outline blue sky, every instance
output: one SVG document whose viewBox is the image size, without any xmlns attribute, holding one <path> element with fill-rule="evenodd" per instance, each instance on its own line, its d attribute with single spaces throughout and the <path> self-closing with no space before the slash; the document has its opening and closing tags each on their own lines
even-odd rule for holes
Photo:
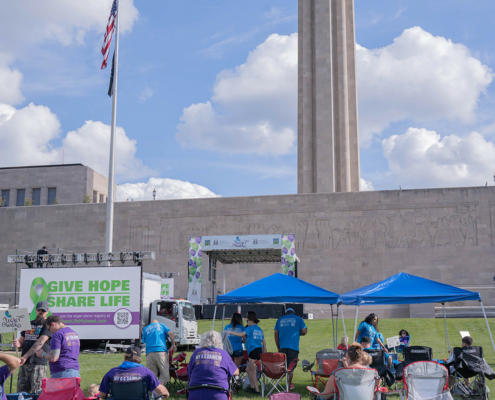
<svg viewBox="0 0 495 400">
<path fill-rule="evenodd" d="M 281 194 L 297 192 L 296 118 L 297 0 L 208 1 L 122 0 L 121 15 L 124 32 L 121 36 L 118 99 L 119 152 L 116 156 L 120 198 L 148 199 L 155 186 L 160 198 Z M 495 62 L 493 46 L 495 10 L 494 2 L 356 0 L 356 37 L 358 45 L 358 87 L 361 141 L 361 174 L 364 188 L 385 189 L 482 185 L 493 184 L 495 136 L 493 73 Z M 110 69 L 100 71 L 103 34 L 112 0 L 88 0 L 83 7 L 59 0 L 40 2 L 30 0 L 29 11 L 7 0 L 0 0 L 3 11 L 0 17 L 0 33 L 5 38 L 0 45 L 0 137 L 5 144 L 0 152 L 0 166 L 55 163 L 80 161 L 107 175 L 106 143 L 109 133 L 111 99 L 106 95 Z"/>
</svg>

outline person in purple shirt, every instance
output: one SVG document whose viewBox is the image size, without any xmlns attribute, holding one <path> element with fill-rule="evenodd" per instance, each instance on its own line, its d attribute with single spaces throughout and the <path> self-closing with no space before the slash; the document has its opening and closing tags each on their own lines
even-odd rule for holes
<svg viewBox="0 0 495 400">
<path fill-rule="evenodd" d="M 199 346 L 194 352 L 191 357 L 187 368 L 189 379 L 189 383 L 188 387 L 189 393 L 188 400 L 202 400 L 206 399 L 213 400 L 228 400 L 227 392 L 229 389 L 229 379 L 233 376 L 239 374 L 239 370 L 232 360 L 230 355 L 224 350 L 221 335 L 215 331 L 210 331 L 201 337 Z M 208 388 L 202 387 L 204 385 L 215 386 L 219 388 Z"/>
<path fill-rule="evenodd" d="M 43 350 L 38 351 L 36 355 L 41 358 L 49 361 L 51 378 L 80 377 L 78 360 L 80 345 L 78 334 L 70 328 L 64 325 L 58 316 L 52 315 L 46 319 L 46 325 L 52 336 L 49 354 Z"/>
<path fill-rule="evenodd" d="M 4 362 L 6 365 L 0 367 L 0 400 L 7 400 L 7 398 L 4 389 L 4 384 L 8 377 L 19 367 L 20 363 L 20 359 L 6 354 L 0 353 L 0 361 Z"/>
<path fill-rule="evenodd" d="M 169 391 L 160 382 L 151 370 L 141 365 L 141 349 L 136 346 L 129 346 L 124 357 L 124 363 L 117 367 L 110 370 L 102 379 L 99 389 L 99 395 L 101 399 L 106 399 L 110 391 L 110 382 L 119 382 L 123 383 L 128 382 L 145 381 L 149 390 L 154 392 L 155 398 L 169 398 Z"/>
</svg>

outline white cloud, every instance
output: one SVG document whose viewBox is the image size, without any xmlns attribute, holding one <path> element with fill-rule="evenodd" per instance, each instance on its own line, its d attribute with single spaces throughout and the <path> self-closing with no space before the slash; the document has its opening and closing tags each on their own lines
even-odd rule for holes
<svg viewBox="0 0 495 400">
<path fill-rule="evenodd" d="M 393 181 L 404 188 L 409 187 L 481 186 L 492 179 L 493 171 L 493 161 L 495 157 L 495 144 L 486 140 L 480 133 L 472 132 L 463 138 L 453 135 L 442 137 L 434 131 L 416 128 L 409 128 L 403 135 L 394 135 L 382 142 L 384 155 L 388 160 L 391 173 L 385 179 L 389 182 Z"/>
<path fill-rule="evenodd" d="M 142 103 L 149 99 L 153 96 L 154 92 L 151 88 L 147 87 L 145 88 L 144 88 L 138 96 L 139 102 Z"/>
<path fill-rule="evenodd" d="M 368 181 L 362 178 L 360 178 L 360 191 L 371 191 L 375 190 L 371 181 Z"/>
<path fill-rule="evenodd" d="M 89 31 L 96 30 L 101 31 L 103 41 L 103 33 L 111 10 L 112 0 L 90 0 L 78 1 L 56 0 L 25 0 L 21 1 L 3 1 L 0 16 L 0 37 L 9 39 L 1 41 L 0 48 L 8 49 L 10 54 L 17 54 L 25 49 L 19 43 L 31 45 L 49 40 L 54 40 L 66 46 L 75 43 L 81 44 Z M 120 0 L 120 28 L 123 33 L 131 30 L 133 25 L 138 18 L 138 12 L 132 0 Z"/>
<path fill-rule="evenodd" d="M 418 27 L 407 29 L 389 45 L 379 49 L 367 49 L 357 45 L 357 60 L 360 132 L 361 143 L 368 143 L 374 133 L 379 133 L 393 122 L 402 120 L 425 121 L 449 119 L 467 123 L 474 123 L 476 110 L 479 99 L 493 79 L 492 71 L 471 55 L 469 49 L 461 44 L 456 44 L 442 37 L 436 37 Z M 250 53 L 245 63 L 232 70 L 227 70 L 218 74 L 210 101 L 194 104 L 184 110 L 176 137 L 183 146 L 231 153 L 288 154 L 294 151 L 297 113 L 297 33 L 289 36 L 272 35 L 263 43 Z"/>
<path fill-rule="evenodd" d="M 219 196 L 203 186 L 183 181 L 165 178 L 150 178 L 148 182 L 144 183 L 128 183 L 117 186 L 117 201 L 146 200 L 153 200 L 153 190 L 156 189 L 156 200 L 173 199 L 204 198 L 219 197 Z"/>
<path fill-rule="evenodd" d="M 218 74 L 213 91 L 212 101 L 194 104 L 183 111 L 176 138 L 185 147 L 193 147 L 229 153 L 248 153 L 282 155 L 294 152 L 296 135 L 295 130 L 297 102 L 297 34 L 286 36 L 274 34 L 249 54 L 246 62 L 232 70 L 226 70 Z"/>
<path fill-rule="evenodd" d="M 62 141 L 62 145 L 55 147 L 52 143 L 61 136 L 61 126 L 57 117 L 48 107 L 31 104 L 21 109 L 16 109 L 10 105 L 0 104 L 0 157 L 2 166 L 40 165 L 45 164 L 57 164 L 62 162 L 62 152 L 65 151 L 65 163 L 82 163 L 107 176 L 110 135 L 110 127 L 101 122 L 93 121 L 88 121 L 79 129 L 69 132 Z M 123 128 L 117 128 L 115 172 L 118 179 L 133 180 L 151 175 L 155 172 L 144 166 L 140 159 L 136 158 L 136 141 L 128 138 Z"/>
<path fill-rule="evenodd" d="M 11 60 L 11 58 L 4 55 L 0 54 L 0 103 L 5 103 L 13 105 L 22 102 L 24 98 L 21 92 L 20 86 L 22 81 L 23 75 L 19 70 L 9 68 L 8 65 Z"/>
<path fill-rule="evenodd" d="M 469 49 L 461 44 L 456 44 L 442 37 L 436 37 L 418 27 L 407 29 L 390 45 L 379 49 L 368 49 L 357 45 L 357 62 L 360 130 L 361 142 L 368 142 L 373 133 L 379 133 L 392 122 L 403 120 L 425 121 L 447 119 L 470 123 L 474 121 L 478 100 L 492 81 L 493 75 L 492 71 L 478 60 L 471 56 Z"/>
<path fill-rule="evenodd" d="M 65 156 L 66 162 L 79 162 L 89 166 L 104 175 L 108 177 L 108 163 L 110 144 L 110 126 L 98 121 L 86 121 L 84 125 L 75 131 L 70 131 L 63 140 L 62 146 L 65 151 Z M 131 181 L 136 179 L 146 177 L 155 173 L 143 164 L 141 160 L 135 156 L 137 149 L 136 144 L 136 140 L 130 139 L 126 134 L 123 128 L 117 126 L 116 137 L 115 164 L 115 172 L 118 180 L 122 180 Z M 60 148 L 57 150 L 60 155 L 61 150 Z"/>
</svg>

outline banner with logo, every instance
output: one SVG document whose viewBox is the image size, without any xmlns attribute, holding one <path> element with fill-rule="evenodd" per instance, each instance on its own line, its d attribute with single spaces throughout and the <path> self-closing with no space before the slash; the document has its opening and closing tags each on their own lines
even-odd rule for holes
<svg viewBox="0 0 495 400">
<path fill-rule="evenodd" d="M 21 307 L 27 307 L 29 314 L 28 321 L 34 319 L 36 315 L 35 305 L 40 301 L 48 301 L 51 313 L 60 317 L 64 323 L 74 329 L 81 339 L 134 339 L 139 338 L 140 319 L 141 267 L 96 267 L 94 268 L 59 268 L 21 269 L 20 297 L 19 302 Z"/>
<path fill-rule="evenodd" d="M 161 283 L 161 299 L 172 299 L 174 296 L 174 278 L 162 278 Z"/>
<path fill-rule="evenodd" d="M 224 250 L 249 249 L 281 249 L 281 235 L 277 234 L 275 235 L 240 235 L 218 236 L 203 236 L 201 244 L 203 251 Z"/>
<path fill-rule="evenodd" d="M 190 237 L 188 249 L 189 249 L 188 272 L 189 286 L 187 299 L 193 304 L 200 304 L 201 296 L 202 267 L 202 237 Z"/>
<path fill-rule="evenodd" d="M 282 271 L 283 274 L 291 276 L 295 276 L 295 257 L 296 259 L 295 250 L 295 237 L 292 233 L 287 235 L 282 235 L 281 241 L 282 247 L 281 257 Z"/>
<path fill-rule="evenodd" d="M 4 310 L 0 311 L 0 333 L 15 332 L 19 332 L 32 329 L 31 327 L 28 309 L 24 308 L 19 308 L 17 309 L 12 309 Z"/>
</svg>

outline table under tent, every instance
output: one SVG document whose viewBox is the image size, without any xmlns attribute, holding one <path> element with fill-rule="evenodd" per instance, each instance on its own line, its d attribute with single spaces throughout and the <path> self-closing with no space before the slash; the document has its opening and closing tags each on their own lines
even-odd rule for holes
<svg viewBox="0 0 495 400">
<path fill-rule="evenodd" d="M 333 305 L 341 303 L 340 296 L 337 294 L 307 282 L 301 279 L 278 273 L 261 279 L 225 294 L 218 296 L 213 319 L 212 328 L 214 328 L 217 306 L 223 304 L 222 325 L 222 331 L 224 326 L 225 312 L 225 304 L 248 303 L 296 303 L 329 304 L 332 308 L 332 323 L 334 347 L 336 347 L 337 334 L 335 327 L 333 316 Z"/>
<path fill-rule="evenodd" d="M 442 303 L 443 309 L 448 349 L 450 353 L 450 348 L 445 306 L 445 302 L 472 301 L 479 301 L 487 327 L 494 351 L 495 351 L 495 346 L 481 298 L 479 292 L 473 292 L 442 283 L 401 272 L 384 280 L 346 293 L 341 296 L 343 304 L 356 306 L 355 322 L 353 340 L 357 330 L 358 311 L 360 306 L 379 305 L 410 304 Z"/>
</svg>

